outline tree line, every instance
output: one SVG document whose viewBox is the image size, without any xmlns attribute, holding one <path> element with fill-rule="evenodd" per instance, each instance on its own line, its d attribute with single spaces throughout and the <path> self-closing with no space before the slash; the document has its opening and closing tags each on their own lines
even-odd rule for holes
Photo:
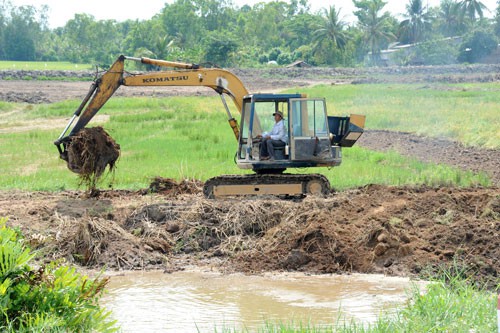
<svg viewBox="0 0 500 333">
<path fill-rule="evenodd" d="M 497 48 L 500 35 L 500 0 L 492 19 L 484 17 L 488 10 L 480 0 L 441 0 L 439 6 L 427 7 L 423 0 L 409 0 L 401 20 L 384 9 L 388 1 L 378 0 L 354 0 L 356 23 L 348 23 L 343 18 L 346 14 L 341 7 L 333 5 L 315 12 L 311 10 L 308 0 L 272 1 L 237 7 L 229 0 L 176 0 L 171 4 L 167 4 L 149 20 L 129 20 L 121 22 L 114 20 L 97 20 L 91 14 L 76 14 L 62 27 L 52 29 L 48 27 L 48 6 L 14 6 L 7 0 L 0 1 L 0 60 L 67 61 L 78 63 L 91 63 L 107 66 L 120 54 L 212 64 L 225 67 L 238 66 L 252 67 L 273 62 L 284 65 L 300 59 L 317 66 L 341 66 L 382 65 L 382 51 L 393 43 L 413 44 L 412 48 L 395 58 L 398 64 L 450 64 L 460 62 L 474 63 Z"/>
</svg>

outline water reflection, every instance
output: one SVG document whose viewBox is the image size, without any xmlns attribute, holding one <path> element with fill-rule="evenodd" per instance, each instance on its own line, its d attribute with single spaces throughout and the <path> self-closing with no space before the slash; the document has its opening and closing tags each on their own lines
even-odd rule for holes
<svg viewBox="0 0 500 333">
<path fill-rule="evenodd" d="M 383 311 L 393 310 L 406 300 L 405 290 L 409 287 L 409 280 L 402 278 L 390 278 L 377 275 L 352 275 L 348 276 L 288 274 L 256 276 L 232 275 L 222 275 L 213 273 L 185 272 L 166 274 L 155 272 L 143 272 L 111 277 L 109 292 L 103 300 L 103 304 L 108 309 L 113 311 L 114 318 L 118 320 L 123 332 L 213 332 L 227 329 L 246 328 L 250 330 L 260 327 L 267 321 L 276 322 L 310 322 L 316 325 L 332 325 L 339 317 L 339 311 L 346 317 L 370 323 Z"/>
</svg>

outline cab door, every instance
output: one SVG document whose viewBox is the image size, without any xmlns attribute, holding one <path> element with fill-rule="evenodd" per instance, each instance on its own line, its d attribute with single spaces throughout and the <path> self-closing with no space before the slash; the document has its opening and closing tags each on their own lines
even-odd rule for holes
<svg viewBox="0 0 500 333">
<path fill-rule="evenodd" d="M 332 159 L 331 145 L 329 135 L 328 120 L 325 100 L 320 98 L 298 98 L 290 100 L 290 110 L 289 114 L 290 130 L 289 136 L 290 146 L 290 156 L 292 161 L 315 161 L 320 162 Z"/>
</svg>

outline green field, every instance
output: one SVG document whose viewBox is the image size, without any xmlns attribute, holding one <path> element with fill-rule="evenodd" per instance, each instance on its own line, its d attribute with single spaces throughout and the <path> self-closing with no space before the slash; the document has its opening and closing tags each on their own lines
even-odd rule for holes
<svg viewBox="0 0 500 333">
<path fill-rule="evenodd" d="M 115 175 L 104 180 L 100 187 L 106 187 L 112 181 L 115 188 L 137 189 L 147 187 L 152 177 L 159 176 L 180 179 L 184 178 L 204 180 L 222 174 L 239 174 L 247 172 L 237 168 L 233 161 L 237 145 L 231 130 L 227 124 L 225 113 L 217 97 L 131 98 L 114 98 L 110 100 L 97 115 L 103 118 L 91 122 L 91 126 L 102 125 L 121 146 L 122 153 Z M 500 146 L 497 106 L 500 100 L 496 86 L 492 84 L 451 85 L 446 89 L 436 90 L 432 87 L 418 87 L 414 85 L 396 85 L 322 86 L 306 89 L 309 96 L 327 97 L 330 114 L 362 113 L 367 115 L 367 128 L 401 130 L 436 136 L 445 136 L 471 145 L 496 148 Z M 75 100 L 46 105 L 31 105 L 0 102 L 0 143 L 2 147 L 0 154 L 0 189 L 52 190 L 73 189 L 79 186 L 79 178 L 67 170 L 52 142 L 57 138 L 80 101 Z M 359 147 L 343 149 L 343 162 L 340 167 L 289 171 L 293 173 L 318 172 L 325 174 L 335 189 L 345 189 L 373 183 L 393 185 L 414 184 L 471 186 L 476 184 L 489 185 L 489 179 L 483 174 L 477 175 L 446 166 L 423 163 L 403 157 L 394 152 L 384 153 L 370 151 Z"/>
<path fill-rule="evenodd" d="M 352 113 L 366 114 L 367 120 L 366 127 L 372 129 L 384 129 L 404 131 L 432 137 L 443 137 L 464 143 L 465 145 L 489 148 L 500 148 L 500 85 L 493 83 L 483 84 L 391 84 L 320 86 L 301 90 L 311 96 L 319 96 L 327 99 L 329 113 L 342 115 Z"/>
<path fill-rule="evenodd" d="M 46 61 L 48 62 L 38 61 L 0 61 L 0 70 L 91 70 L 95 68 L 90 64 L 76 64 L 68 62 L 54 62 Z"/>
</svg>

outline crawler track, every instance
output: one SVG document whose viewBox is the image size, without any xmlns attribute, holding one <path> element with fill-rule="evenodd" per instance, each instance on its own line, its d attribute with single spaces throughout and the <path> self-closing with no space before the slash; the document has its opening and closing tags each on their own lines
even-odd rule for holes
<svg viewBox="0 0 500 333">
<path fill-rule="evenodd" d="M 327 178 L 320 174 L 253 174 L 249 175 L 225 175 L 212 178 L 206 181 L 203 190 L 205 197 L 212 198 L 222 196 L 255 195 L 277 195 L 302 196 L 310 194 L 315 195 L 327 195 L 330 191 L 330 184 Z"/>
</svg>

